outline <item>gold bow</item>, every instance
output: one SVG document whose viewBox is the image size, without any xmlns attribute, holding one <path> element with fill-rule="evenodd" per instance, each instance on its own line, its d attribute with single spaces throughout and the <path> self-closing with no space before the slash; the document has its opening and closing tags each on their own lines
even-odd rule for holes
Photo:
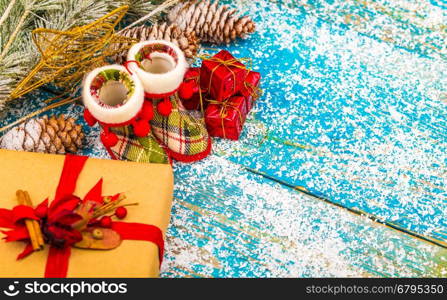
<svg viewBox="0 0 447 300">
<path fill-rule="evenodd" d="M 223 138 L 226 138 L 226 135 L 224 123 L 224 118 L 228 116 L 228 108 L 232 108 L 236 110 L 239 116 L 239 118 L 242 125 L 243 121 L 243 117 L 242 113 L 238 107 L 236 106 L 237 104 L 233 102 L 230 103 L 231 98 L 223 102 L 215 100 L 206 100 L 211 104 L 215 104 L 220 106 L 220 108 L 219 115 L 221 119 L 221 123 L 223 134 Z"/>
<path fill-rule="evenodd" d="M 235 92 L 236 88 L 236 75 L 232 69 L 230 68 L 232 67 L 250 71 L 251 67 L 249 70 L 242 62 L 249 62 L 251 65 L 251 59 L 249 58 L 240 58 L 242 59 L 231 58 L 226 60 L 218 57 L 212 56 L 208 54 L 198 55 L 199 59 L 215 62 L 218 64 L 212 69 L 210 78 L 209 82 L 208 91 L 209 92 L 211 88 L 212 80 L 214 73 L 219 67 L 223 66 L 229 70 L 233 77 L 233 92 Z"/>
</svg>

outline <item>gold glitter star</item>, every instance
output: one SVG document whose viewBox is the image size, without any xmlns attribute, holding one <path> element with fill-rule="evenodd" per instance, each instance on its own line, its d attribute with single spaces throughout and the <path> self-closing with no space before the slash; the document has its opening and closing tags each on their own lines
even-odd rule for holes
<svg viewBox="0 0 447 300">
<path fill-rule="evenodd" d="M 41 55 L 41 59 L 33 69 L 17 86 L 11 94 L 11 98 L 17 98 L 45 84 L 52 82 L 57 86 L 67 90 L 74 89 L 82 79 L 85 73 L 95 68 L 106 64 L 106 57 L 112 56 L 130 47 L 134 40 L 129 38 L 123 37 L 115 34 L 114 29 L 126 13 L 129 6 L 122 6 L 97 20 L 89 24 L 79 27 L 75 27 L 67 31 L 63 31 L 41 28 L 33 30 L 33 39 Z"/>
</svg>

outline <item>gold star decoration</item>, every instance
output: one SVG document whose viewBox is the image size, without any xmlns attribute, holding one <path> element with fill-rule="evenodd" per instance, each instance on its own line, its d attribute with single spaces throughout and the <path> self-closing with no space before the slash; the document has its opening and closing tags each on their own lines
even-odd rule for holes
<svg viewBox="0 0 447 300">
<path fill-rule="evenodd" d="M 35 29 L 32 34 L 33 40 L 41 54 L 41 59 L 33 69 L 16 87 L 11 94 L 12 99 L 20 97 L 33 90 L 45 84 L 52 82 L 57 86 L 62 88 L 68 91 L 75 88 L 82 80 L 83 76 L 89 71 L 97 67 L 107 64 L 106 58 L 131 47 L 130 46 L 136 40 L 116 35 L 114 31 L 115 27 L 125 15 L 129 6 L 122 6 L 97 20 L 89 24 L 79 27 L 75 27 L 67 31 L 63 31 L 41 28 Z"/>
</svg>

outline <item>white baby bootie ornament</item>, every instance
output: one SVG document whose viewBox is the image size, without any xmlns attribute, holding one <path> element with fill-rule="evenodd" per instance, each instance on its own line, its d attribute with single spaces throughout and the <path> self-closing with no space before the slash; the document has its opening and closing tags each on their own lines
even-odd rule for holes
<svg viewBox="0 0 447 300">
<path fill-rule="evenodd" d="M 131 74 L 136 74 L 142 83 L 145 93 L 145 97 L 151 99 L 163 99 L 157 103 L 157 109 L 160 114 L 164 116 L 168 116 L 172 110 L 172 105 L 168 98 L 176 92 L 183 82 L 183 78 L 188 66 L 183 53 L 176 45 L 170 42 L 162 40 L 154 40 L 152 41 L 146 41 L 138 43 L 132 46 L 128 53 L 127 62 L 124 64 Z"/>
<path fill-rule="evenodd" d="M 147 135 L 150 131 L 150 121 L 153 117 L 153 112 L 152 105 L 144 102 L 144 89 L 142 84 L 138 77 L 130 73 L 124 66 L 118 65 L 109 65 L 95 69 L 86 76 L 83 86 L 82 96 L 85 107 L 84 113 L 84 117 L 89 126 L 93 126 L 97 121 L 103 129 L 101 136 L 101 140 L 106 147 L 113 147 L 118 141 L 117 136 L 108 129 L 111 127 L 116 127 L 128 125 L 132 125 L 135 135 L 142 137 Z"/>
</svg>

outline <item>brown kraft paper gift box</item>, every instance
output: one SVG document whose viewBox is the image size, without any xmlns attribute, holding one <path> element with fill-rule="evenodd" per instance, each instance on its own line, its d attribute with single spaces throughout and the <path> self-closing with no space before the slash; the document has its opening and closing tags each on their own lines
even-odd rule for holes
<svg viewBox="0 0 447 300">
<path fill-rule="evenodd" d="M 169 222 L 173 193 L 173 178 L 172 169 L 169 164 L 146 164 L 89 158 L 78 179 L 75 194 L 81 198 L 97 183 L 99 179 L 103 177 L 103 195 L 111 195 L 123 192 L 131 202 L 138 202 L 137 206 L 128 206 L 128 215 L 123 221 L 155 225 L 165 232 Z M 12 209 L 17 204 L 16 191 L 20 189 L 28 191 L 34 206 L 41 202 L 49 196 L 50 202 L 54 197 L 61 173 L 65 157 L 61 155 L 54 155 L 0 150 L 0 208 Z M 157 277 L 159 273 L 159 266 L 158 247 L 153 243 L 145 241 L 123 240 L 120 246 L 112 250 L 93 250 L 72 248 L 69 263 L 67 277 Z M 0 277 L 44 277 L 49 246 L 45 245 L 44 250 L 35 252 L 21 260 L 16 260 L 17 256 L 23 249 L 25 243 L 19 242 L 7 242 L 0 240 Z"/>
</svg>

